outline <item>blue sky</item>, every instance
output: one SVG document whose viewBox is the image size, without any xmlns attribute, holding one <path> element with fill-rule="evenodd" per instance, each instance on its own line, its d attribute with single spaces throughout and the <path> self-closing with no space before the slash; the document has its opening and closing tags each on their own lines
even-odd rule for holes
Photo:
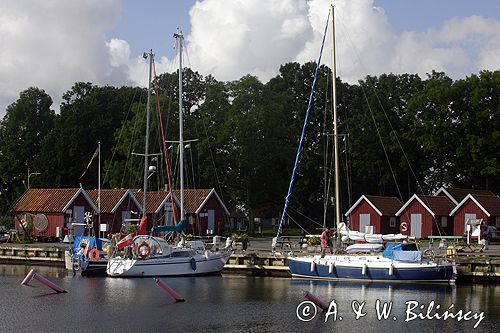
<svg viewBox="0 0 500 333">
<path fill-rule="evenodd" d="M 81 0 L 77 1 L 57 0 L 1 0 L 0 8 L 0 119 L 5 113 L 6 107 L 17 100 L 21 91 L 33 86 L 44 89 L 54 100 L 54 109 L 58 110 L 63 94 L 77 82 L 91 82 L 97 85 L 147 85 L 147 63 L 141 58 L 142 52 L 154 49 L 158 73 L 175 71 L 176 67 L 173 34 L 179 26 L 184 32 L 188 57 L 183 63 L 204 75 L 211 75 L 222 81 L 237 80 L 247 74 L 255 75 L 264 82 L 277 75 L 280 65 L 291 61 L 302 63 L 317 59 L 330 0 Z M 500 1 L 488 0 L 335 0 L 336 10 L 338 73 L 342 80 L 354 83 L 368 75 L 379 75 L 383 73 L 415 73 L 424 78 L 433 70 L 443 71 L 455 80 L 485 70 L 500 70 Z M 323 58 L 326 64 L 331 63 L 328 51 Z"/>
<path fill-rule="evenodd" d="M 473 15 L 478 15 L 489 18 L 500 19 L 500 1 L 494 0 L 375 0 L 375 5 L 383 7 L 387 14 L 390 22 L 400 31 L 408 30 L 411 31 L 423 31 L 432 27 L 437 28 L 445 21 L 454 17 L 465 17 Z"/>
<path fill-rule="evenodd" d="M 136 0 L 125 0 L 122 4 L 121 16 L 115 26 L 105 32 L 108 38 L 119 38 L 127 40 L 133 46 L 132 50 L 133 54 L 139 54 L 152 48 L 159 54 L 167 54 L 172 57 L 174 53 L 172 36 L 178 26 L 186 36 L 190 33 L 190 29 L 189 10 L 195 2 L 195 0 L 144 0 L 140 1 Z M 148 21 L 155 23 L 151 26 L 154 31 L 149 31 Z"/>
</svg>

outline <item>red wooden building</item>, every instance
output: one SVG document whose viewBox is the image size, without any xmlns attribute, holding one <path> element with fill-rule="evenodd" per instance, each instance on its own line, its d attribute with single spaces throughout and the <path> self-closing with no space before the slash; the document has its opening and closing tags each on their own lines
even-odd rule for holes
<svg viewBox="0 0 500 333">
<path fill-rule="evenodd" d="M 229 211 L 224 204 L 214 189 L 190 189 L 184 190 L 185 200 L 185 209 L 186 213 L 189 217 L 189 227 L 188 232 L 191 232 L 196 235 L 205 235 L 209 232 L 215 235 L 221 235 L 224 231 L 226 222 L 229 216 Z M 175 196 L 180 204 L 180 190 L 174 190 L 174 198 Z"/>
<path fill-rule="evenodd" d="M 104 233 L 116 233 L 120 232 L 123 223 L 126 219 L 130 219 L 134 213 L 134 211 L 136 216 L 141 210 L 141 205 L 130 189 L 100 189 L 100 206 L 98 201 L 99 194 L 99 190 L 89 190 L 88 193 L 90 197 L 93 201 L 96 207 L 100 208 L 100 223 L 102 225 L 107 225 L 107 231 Z M 97 228 L 99 221 L 93 221 Z M 100 226 L 98 230 L 102 231 Z"/>
<path fill-rule="evenodd" d="M 192 233 L 196 235 L 207 235 L 208 232 L 219 235 L 223 233 L 225 228 L 225 224 L 228 218 L 229 212 L 220 198 L 214 189 L 184 189 L 184 210 L 186 218 L 187 229 L 186 233 Z M 174 225 L 172 205 L 169 192 L 163 191 L 147 192 L 147 213 L 149 218 L 148 229 L 155 223 L 155 225 Z M 176 218 L 180 220 L 180 190 L 173 190 Z M 142 201 L 142 192 L 136 191 L 134 193 L 141 203 Z"/>
<path fill-rule="evenodd" d="M 17 216 L 21 219 L 32 225 L 32 236 L 44 238 L 53 237 L 61 237 L 67 234 L 68 228 L 72 228 L 74 223 L 84 223 L 85 214 L 89 213 L 94 217 L 97 212 L 97 208 L 87 193 L 83 188 L 51 189 L 41 189 L 29 188 L 23 195 L 14 206 Z M 16 218 L 16 230 L 23 230 Z"/>
<path fill-rule="evenodd" d="M 367 226 L 373 226 L 373 233 L 379 233 L 386 234 L 399 232 L 399 222 L 396 213 L 401 207 L 402 203 L 398 198 L 394 197 L 375 196 L 369 195 L 362 195 L 344 215 L 349 218 L 349 229 L 365 232 Z"/>
<path fill-rule="evenodd" d="M 470 219 L 483 219 L 484 223 L 491 226 L 496 226 L 500 228 L 500 197 L 493 195 L 488 195 L 468 194 L 450 213 L 454 220 L 454 235 L 463 235 L 465 231 L 465 223 Z"/>
<path fill-rule="evenodd" d="M 406 223 L 408 229 L 407 234 L 413 237 L 420 238 L 425 238 L 429 236 L 453 235 L 453 219 L 449 215 L 456 205 L 446 196 L 437 196 L 413 195 L 399 210 L 396 215 L 400 217 L 400 223 Z"/>
</svg>

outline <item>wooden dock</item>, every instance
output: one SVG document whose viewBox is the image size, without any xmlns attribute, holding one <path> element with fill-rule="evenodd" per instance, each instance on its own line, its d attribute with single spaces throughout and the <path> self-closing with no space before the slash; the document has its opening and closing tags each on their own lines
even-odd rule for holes
<svg viewBox="0 0 500 333">
<path fill-rule="evenodd" d="M 5 263 L 42 263 L 49 263 L 53 265 L 64 265 L 64 253 L 67 246 L 62 246 L 59 244 L 55 245 L 39 244 L 9 244 L 0 244 L 0 262 Z"/>
<path fill-rule="evenodd" d="M 267 251 L 248 251 L 244 252 L 239 250 L 232 254 L 223 271 L 224 274 L 240 274 L 260 276 L 272 276 L 291 277 L 288 270 L 287 255 L 280 253 L 274 253 Z M 64 255 L 65 249 L 69 245 L 59 243 L 45 244 L 41 243 L 33 244 L 0 244 L 0 263 L 27 263 L 31 264 L 64 266 Z M 480 283 L 488 281 L 500 282 L 500 255 L 498 252 L 490 253 L 461 253 L 456 257 L 457 267 L 457 281 L 467 281 Z"/>
</svg>

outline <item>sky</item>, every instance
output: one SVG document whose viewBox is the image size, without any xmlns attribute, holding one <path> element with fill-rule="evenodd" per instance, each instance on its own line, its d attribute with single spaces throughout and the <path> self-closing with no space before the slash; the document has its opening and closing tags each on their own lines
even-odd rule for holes
<svg viewBox="0 0 500 333">
<path fill-rule="evenodd" d="M 331 0 L 84 0 L 77 1 L 56 0 L 1 0 L 0 5 L 0 117 L 4 117 L 7 106 L 18 100 L 21 91 L 33 86 L 43 89 L 54 99 L 53 109 L 58 111 L 62 96 L 76 82 L 83 81 L 101 85 L 147 85 L 147 63 L 142 57 L 143 51 L 154 50 L 157 73 L 174 72 L 177 66 L 173 35 L 178 27 L 184 33 L 186 44 L 185 65 L 205 75 L 212 74 L 217 80 L 234 81 L 247 74 L 256 75 L 263 83 L 277 75 L 281 64 L 294 61 L 302 63 L 317 59 L 329 6 Z M 484 70 L 500 70 L 500 0 L 335 0 L 336 16 L 337 73 L 345 82 L 354 83 L 368 75 L 378 75 L 384 73 L 416 73 L 425 78 L 432 70 L 443 71 L 456 80 Z M 323 63 L 330 64 L 330 52 L 324 52 Z"/>
</svg>

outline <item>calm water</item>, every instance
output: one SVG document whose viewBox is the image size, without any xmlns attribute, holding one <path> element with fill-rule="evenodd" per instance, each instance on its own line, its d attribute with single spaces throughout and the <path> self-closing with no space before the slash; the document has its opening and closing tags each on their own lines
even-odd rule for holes
<svg viewBox="0 0 500 333">
<path fill-rule="evenodd" d="M 0 265 L 0 332 L 260 332 L 403 332 L 469 332 L 479 319 L 461 320 L 415 319 L 405 323 L 407 306 L 414 304 L 406 302 L 414 301 L 425 306 L 424 315 L 431 301 L 441 305 L 439 311 L 432 310 L 430 314 L 443 313 L 453 303 L 452 312 L 471 310 L 470 317 L 475 313 L 484 312 L 484 318 L 474 332 L 498 332 L 500 328 L 500 285 L 458 285 L 453 287 L 441 285 L 430 286 L 401 284 L 397 285 L 298 281 L 282 278 L 268 278 L 225 275 L 221 276 L 190 278 L 167 278 L 161 279 L 187 300 L 183 303 L 174 303 L 168 294 L 156 286 L 152 278 L 139 278 L 131 279 L 74 277 L 61 268 L 37 267 L 39 273 L 67 290 L 67 294 L 57 294 L 34 280 L 27 287 L 19 284 L 29 270 L 28 266 Z M 325 324 L 325 313 L 318 309 L 317 315 L 309 322 L 300 321 L 297 316 L 297 308 L 304 299 L 304 291 L 309 291 L 328 303 L 334 300 L 337 307 L 337 319 L 332 313 Z M 384 302 L 392 302 L 392 310 L 387 320 L 378 320 L 375 305 L 377 300 Z M 351 306 L 354 301 L 366 303 L 360 312 L 367 314 L 357 320 Z M 314 312 L 301 307 L 298 312 L 305 319 Z M 416 308 L 408 313 L 409 319 L 420 312 Z"/>
</svg>

